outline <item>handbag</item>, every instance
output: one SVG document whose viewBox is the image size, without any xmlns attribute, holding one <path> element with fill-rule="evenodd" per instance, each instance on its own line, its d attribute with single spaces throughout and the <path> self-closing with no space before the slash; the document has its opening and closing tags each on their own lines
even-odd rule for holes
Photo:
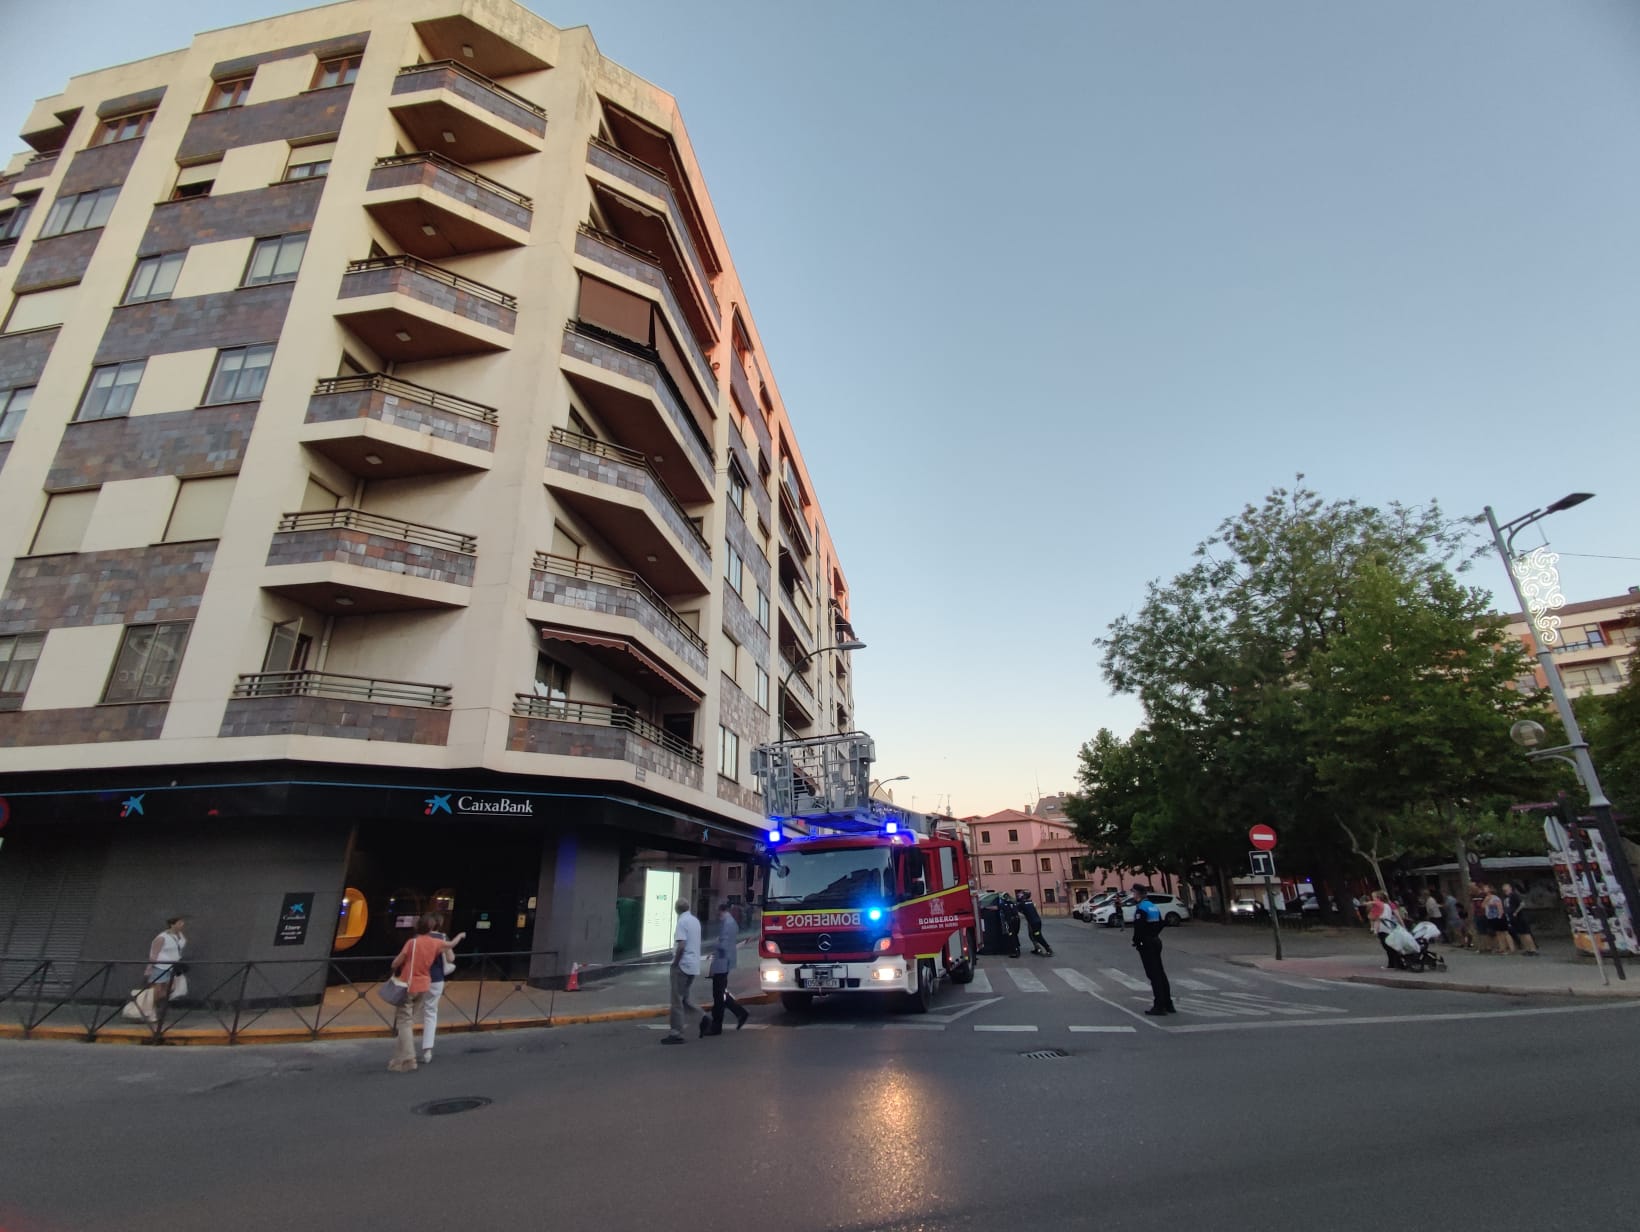
<svg viewBox="0 0 1640 1232">
<path fill-rule="evenodd" d="M 186 998 L 188 994 L 188 983 L 187 976 L 178 970 L 173 976 L 171 983 L 170 994 L 170 999 Z"/>
<path fill-rule="evenodd" d="M 407 979 L 402 980 L 396 975 L 390 975 L 389 979 L 378 988 L 378 994 L 384 1002 L 396 1007 L 404 1004 L 409 999 L 409 984 Z M 411 944 L 411 955 L 404 967 L 407 976 L 413 971 L 416 950 L 415 943 L 419 938 L 413 938 Z"/>
<path fill-rule="evenodd" d="M 151 1022 L 155 1020 L 154 1003 L 154 992 L 151 984 L 139 989 L 132 990 L 130 998 L 121 1009 L 121 1017 L 126 1020 Z"/>
</svg>

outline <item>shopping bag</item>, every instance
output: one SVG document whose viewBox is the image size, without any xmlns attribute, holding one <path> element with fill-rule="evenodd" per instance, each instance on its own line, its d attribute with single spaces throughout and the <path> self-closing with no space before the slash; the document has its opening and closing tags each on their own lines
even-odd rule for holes
<svg viewBox="0 0 1640 1232">
<path fill-rule="evenodd" d="M 1398 925 L 1386 935 L 1386 944 L 1392 949 L 1403 955 L 1412 955 L 1420 952 L 1420 947 L 1417 941 L 1409 931 Z"/>
<path fill-rule="evenodd" d="M 154 993 L 151 985 L 138 989 L 132 990 L 130 999 L 122 1008 L 121 1017 L 128 1020 L 150 1022 L 154 1021 Z"/>
</svg>

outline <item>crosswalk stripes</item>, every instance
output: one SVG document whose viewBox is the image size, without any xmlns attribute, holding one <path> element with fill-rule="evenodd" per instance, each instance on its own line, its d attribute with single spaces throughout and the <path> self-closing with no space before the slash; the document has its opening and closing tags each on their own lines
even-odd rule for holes
<svg viewBox="0 0 1640 1232">
<path fill-rule="evenodd" d="M 1129 1025 L 1072 1025 L 1067 1028 L 1070 1033 L 1086 1033 L 1131 1034 L 1137 1032 L 1137 1027 Z"/>
<path fill-rule="evenodd" d="M 1278 1013 L 1295 1015 L 1344 1014 L 1349 1011 L 1336 1007 L 1287 1001 L 1280 1001 L 1255 994 L 1231 991 L 1222 995 L 1227 998 L 1232 998 L 1239 1002 L 1269 1007 Z"/>
<path fill-rule="evenodd" d="M 990 995 L 993 990 L 987 971 L 976 969 L 971 982 L 964 986 L 964 992 L 971 994 L 977 994 Z"/>
<path fill-rule="evenodd" d="M 1074 969 L 1059 968 L 1054 970 L 1054 974 L 1076 991 L 1097 995 L 1100 989 L 1096 982 Z"/>
<path fill-rule="evenodd" d="M 1150 992 L 1150 986 L 1147 980 L 1138 978 L 1116 968 L 1103 968 L 1103 973 L 1109 976 L 1115 981 L 1131 991 Z"/>
<path fill-rule="evenodd" d="M 1242 976 L 1226 971 L 1206 969 L 1193 969 L 1193 974 L 1211 977 L 1224 983 L 1239 987 L 1252 987 L 1252 981 Z"/>
<path fill-rule="evenodd" d="M 1034 1025 L 976 1025 L 972 1028 L 975 1032 L 990 1033 L 1017 1033 L 1022 1032 L 1033 1033 L 1038 1031 L 1038 1027 Z"/>
<path fill-rule="evenodd" d="M 1044 993 L 1048 991 L 1047 987 L 1033 972 L 1020 968 L 1007 967 L 1006 971 L 1021 992 L 1030 993 Z"/>
<path fill-rule="evenodd" d="M 1175 976 L 1170 979 L 1171 986 L 1183 988 L 1189 991 L 1206 992 L 1219 991 L 1215 985 L 1189 978 Z"/>
<path fill-rule="evenodd" d="M 1270 1011 L 1246 1005 L 1238 1005 L 1222 1001 L 1218 999 L 1196 995 L 1174 997 L 1174 1005 L 1178 1012 L 1191 1015 L 1213 1017 L 1233 1016 L 1256 1017 L 1270 1017 Z"/>
</svg>

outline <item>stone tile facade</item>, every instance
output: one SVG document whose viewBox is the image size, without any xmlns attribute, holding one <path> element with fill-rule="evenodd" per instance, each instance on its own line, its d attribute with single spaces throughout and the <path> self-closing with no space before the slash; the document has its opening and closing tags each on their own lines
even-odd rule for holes
<svg viewBox="0 0 1640 1232">
<path fill-rule="evenodd" d="M 74 708 L 0 712 L 0 745 L 14 747 L 98 743 L 133 740 L 156 740 L 160 738 L 168 708 L 168 702 L 143 703 Z"/>
<path fill-rule="evenodd" d="M 475 558 L 464 553 L 433 547 L 383 535 L 342 528 L 317 528 L 312 530 L 281 531 L 274 534 L 266 564 L 271 566 L 322 561 L 332 561 L 416 577 L 468 586 L 473 582 Z"/>
<path fill-rule="evenodd" d="M 591 611 L 633 619 L 693 670 L 703 683 L 707 668 L 707 652 L 683 634 L 638 591 L 601 582 L 540 570 L 532 570 L 529 596 L 533 600 L 584 611 Z"/>
<path fill-rule="evenodd" d="M 103 234 L 102 227 L 37 240 L 32 244 L 27 258 L 17 273 L 13 289 L 19 293 L 78 283 L 82 278 Z"/>
<path fill-rule="evenodd" d="M 747 787 L 718 773 L 717 780 L 717 794 L 719 798 L 764 816 L 763 796 L 751 787 Z"/>
<path fill-rule="evenodd" d="M 651 471 L 619 460 L 595 455 L 558 440 L 549 444 L 548 468 L 590 479 L 629 491 L 642 493 L 703 572 L 710 573 L 710 552 L 693 525 L 674 503 Z"/>
<path fill-rule="evenodd" d="M 368 45 L 368 33 L 362 32 L 328 40 L 297 45 L 218 62 L 212 69 L 212 79 L 220 81 L 249 75 L 262 64 L 311 54 L 318 62 L 362 53 Z"/>
<path fill-rule="evenodd" d="M 304 735 L 442 746 L 448 742 L 450 709 L 314 696 L 292 696 L 288 697 L 236 698 L 229 700 L 218 736 Z"/>
<path fill-rule="evenodd" d="M 515 331 L 516 310 L 474 292 L 447 284 L 408 265 L 379 267 L 345 273 L 339 293 L 339 299 L 388 293 L 402 294 L 409 298 L 453 313 L 465 319 L 509 333 Z"/>
<path fill-rule="evenodd" d="M 707 276 L 690 231 L 669 183 L 663 178 L 607 149 L 595 141 L 589 144 L 587 162 L 665 203 L 673 232 L 687 258 L 715 318 L 719 315 L 716 298 L 711 292 L 712 282 Z"/>
<path fill-rule="evenodd" d="M 260 189 L 163 203 L 155 207 L 139 249 L 140 257 L 183 250 L 193 245 L 251 237 L 264 237 L 310 230 L 327 179 L 323 178 L 282 182 Z"/>
<path fill-rule="evenodd" d="M 764 524 L 772 527 L 774 520 L 772 500 L 740 432 L 731 424 L 727 434 L 731 453 L 737 460 L 746 479 L 747 488 Z"/>
<path fill-rule="evenodd" d="M 729 505 L 725 521 L 726 537 L 742 557 L 746 574 L 753 581 L 761 585 L 767 590 L 771 588 L 771 563 L 757 537 L 748 525 L 739 510 Z"/>
<path fill-rule="evenodd" d="M 88 147 L 77 152 L 70 163 L 58 188 L 57 199 L 91 190 L 124 184 L 143 143 L 142 137 L 106 145 Z"/>
<path fill-rule="evenodd" d="M 574 756 L 632 762 L 643 772 L 650 772 L 699 790 L 703 782 L 703 766 L 676 755 L 626 730 L 597 725 L 515 716 L 509 719 L 508 751 Z"/>
<path fill-rule="evenodd" d="M 45 485 L 46 491 L 72 490 L 115 481 L 170 475 L 192 477 L 237 473 L 258 409 L 256 405 L 240 404 L 159 414 L 69 423 L 65 428 Z"/>
<path fill-rule="evenodd" d="M 0 600 L 0 635 L 46 631 L 54 628 L 114 624 L 135 624 L 194 619 L 216 551 L 216 543 L 156 544 L 140 548 L 17 558 Z"/>
<path fill-rule="evenodd" d="M 723 624 L 734 640 L 758 662 L 768 668 L 770 633 L 758 624 L 754 613 L 731 588 L 725 588 Z"/>
<path fill-rule="evenodd" d="M 709 451 L 699 440 L 698 427 L 692 417 L 673 394 L 654 363 L 569 328 L 564 335 L 562 349 L 564 355 L 644 384 L 651 389 L 674 424 L 686 451 L 699 469 L 703 482 L 710 484 L 715 469 Z"/>
<path fill-rule="evenodd" d="M 46 328 L 0 336 L 0 390 L 35 385 L 41 376 L 60 330 L 59 325 Z"/>
<path fill-rule="evenodd" d="M 316 394 L 310 398 L 305 423 L 321 423 L 360 419 L 371 419 L 487 451 L 494 452 L 497 427 L 480 420 L 408 400 L 406 395 L 377 390 L 351 390 L 343 392 Z"/>
<path fill-rule="evenodd" d="M 232 347 L 274 342 L 280 337 L 293 285 L 288 283 L 235 289 L 231 291 L 121 306 L 113 311 L 95 356 L 95 364 L 106 364 L 189 350 Z"/>
<path fill-rule="evenodd" d="M 299 95 L 256 104 L 197 114 L 191 120 L 177 153 L 178 161 L 194 161 L 238 147 L 282 140 L 295 141 L 339 132 L 352 92 L 351 85 L 310 91 Z"/>
<path fill-rule="evenodd" d="M 373 168 L 366 187 L 370 190 L 419 185 L 528 232 L 533 220 L 533 210 L 461 176 L 430 160 Z"/>
<path fill-rule="evenodd" d="M 743 752 L 749 754 L 750 749 L 773 738 L 773 716 L 727 677 L 723 675 L 720 679 L 720 723 L 739 736 Z M 745 784 L 718 775 L 718 796 L 762 814 L 763 798 L 748 770 Z M 777 686 L 771 681 L 771 691 Z M 748 764 L 750 757 L 742 757 Z"/>
<path fill-rule="evenodd" d="M 414 72 L 402 72 L 394 82 L 393 95 L 440 89 L 447 90 L 500 118 L 539 137 L 546 133 L 546 119 L 498 92 L 448 66 L 431 66 Z"/>
</svg>

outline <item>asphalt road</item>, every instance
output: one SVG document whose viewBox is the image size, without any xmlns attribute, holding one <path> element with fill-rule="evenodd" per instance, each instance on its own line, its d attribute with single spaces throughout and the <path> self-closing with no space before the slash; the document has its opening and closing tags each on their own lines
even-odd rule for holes
<svg viewBox="0 0 1640 1232">
<path fill-rule="evenodd" d="M 1127 936 L 1053 921 L 1056 957 L 985 962 L 988 989 L 943 988 L 930 1016 L 857 1001 L 819 1004 L 807 1020 L 760 1006 L 749 1030 L 666 1049 L 652 1023 L 631 1023 L 447 1037 L 435 1064 L 409 1076 L 386 1073 L 387 1042 L 236 1048 L 148 1048 L 19 1042 L 0 1045 L 0 1229 L 4 1232 L 459 1228 L 917 1230 L 1018 1226 L 1103 1227 L 1161 1220 L 1194 1230 L 1489 1225 L 1520 1227 L 1627 1226 L 1640 1204 L 1640 1179 L 1624 1162 L 1640 1150 L 1640 1079 L 1630 1057 L 1640 1006 L 1404 990 L 1274 977 L 1222 962 L 1217 935 L 1169 934 L 1168 960 L 1182 1014 L 1158 1024 L 1134 1013 L 1147 1003 Z M 492 1102 L 449 1116 L 417 1114 L 418 1105 L 467 1096 Z"/>
</svg>

